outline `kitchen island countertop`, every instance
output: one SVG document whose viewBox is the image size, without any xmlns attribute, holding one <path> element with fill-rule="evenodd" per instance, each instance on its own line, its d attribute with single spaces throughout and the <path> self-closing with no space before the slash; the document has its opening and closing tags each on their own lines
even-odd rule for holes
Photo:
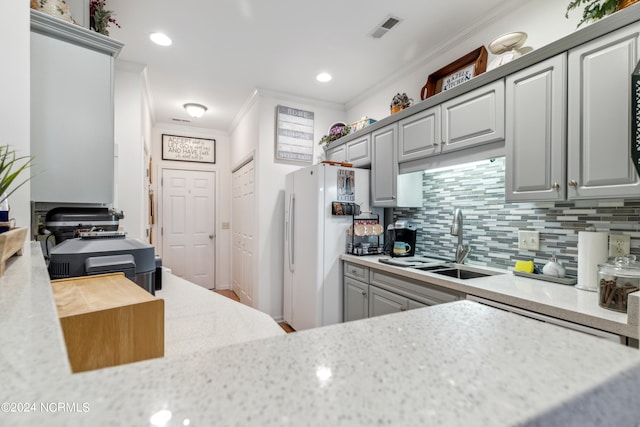
<svg viewBox="0 0 640 427">
<path fill-rule="evenodd" d="M 278 336 L 72 375 L 65 361 L 64 345 L 39 247 L 33 246 L 11 264 L 0 282 L 0 325 L 4 331 L 0 336 L 0 374 L 2 403 L 1 424 L 19 426 L 149 425 L 164 417 L 167 426 L 376 425 L 422 425 L 445 426 L 474 425 L 509 426 L 516 425 L 573 426 L 604 425 L 637 426 L 640 421 L 640 353 L 633 349 L 467 301 L 458 302 Z"/>
</svg>

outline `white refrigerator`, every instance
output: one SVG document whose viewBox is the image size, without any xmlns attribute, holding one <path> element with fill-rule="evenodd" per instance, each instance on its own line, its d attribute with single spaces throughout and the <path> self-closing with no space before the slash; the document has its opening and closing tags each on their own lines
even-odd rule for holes
<svg viewBox="0 0 640 427">
<path fill-rule="evenodd" d="M 345 253 L 348 228 L 352 225 L 352 215 L 332 215 L 332 201 L 357 203 L 362 211 L 369 210 L 370 191 L 369 186 L 369 170 L 318 164 L 295 171 L 286 176 L 285 211 L 284 286 L 284 320 L 297 331 L 342 322 L 343 315 L 342 266 L 339 258 L 341 254 Z"/>
</svg>

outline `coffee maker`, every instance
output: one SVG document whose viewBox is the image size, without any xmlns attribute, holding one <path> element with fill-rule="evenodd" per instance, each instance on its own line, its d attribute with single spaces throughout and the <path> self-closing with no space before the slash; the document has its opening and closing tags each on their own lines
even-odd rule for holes
<svg viewBox="0 0 640 427">
<path fill-rule="evenodd" d="M 409 257 L 415 255 L 415 250 L 417 230 L 417 224 L 409 221 L 410 220 L 398 220 L 393 224 L 388 226 L 389 255 L 392 257 Z"/>
</svg>

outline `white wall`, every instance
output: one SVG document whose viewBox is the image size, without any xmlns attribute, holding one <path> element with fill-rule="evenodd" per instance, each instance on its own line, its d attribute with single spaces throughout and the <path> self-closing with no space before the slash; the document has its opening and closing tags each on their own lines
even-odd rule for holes
<svg viewBox="0 0 640 427">
<path fill-rule="evenodd" d="M 222 229 L 221 224 L 225 222 L 231 222 L 231 191 L 230 136 L 224 131 L 160 123 L 156 123 L 151 132 L 153 167 L 153 182 L 151 187 L 156 195 L 155 202 L 156 222 L 153 228 L 153 243 L 156 248 L 156 253 L 162 255 L 162 237 L 159 232 L 162 224 L 162 190 L 160 186 L 160 180 L 163 168 L 208 171 L 216 171 L 215 231 L 216 235 L 215 248 L 215 285 L 216 289 L 229 289 L 231 285 L 230 273 L 231 257 L 231 229 Z M 162 134 L 167 134 L 199 138 L 216 139 L 216 164 L 210 164 L 162 160 L 162 147 L 161 142 Z"/>
<path fill-rule="evenodd" d="M 144 65 L 121 61 L 116 61 L 115 72 L 114 97 L 114 124 L 114 141 L 116 146 L 114 208 L 123 211 L 126 216 L 120 222 L 120 228 L 127 232 L 129 238 L 137 238 L 147 242 L 148 206 L 148 197 L 146 183 L 146 174 L 147 164 L 145 160 L 145 131 L 144 126 L 148 126 L 147 121 L 143 121 L 145 98 L 145 84 L 143 76 Z"/>
<path fill-rule="evenodd" d="M 425 84 L 429 75 L 482 45 L 487 47 L 493 39 L 505 33 L 523 31 L 529 35 L 524 45 L 537 49 L 573 32 L 576 28 L 581 12 L 572 11 L 568 19 L 564 18 L 568 2 L 553 0 L 524 1 L 516 10 L 498 10 L 495 15 L 480 18 L 476 26 L 465 34 L 460 34 L 449 43 L 440 47 L 434 54 L 421 60 L 391 76 L 347 104 L 348 121 L 353 122 L 366 115 L 379 121 L 389 115 L 389 104 L 395 93 L 405 93 L 416 102 L 420 102 L 420 90 Z M 489 52 L 488 64 L 495 57 Z M 505 2 L 505 7 L 513 7 Z"/>
<path fill-rule="evenodd" d="M 259 89 L 248 102 L 232 133 L 233 165 L 238 166 L 240 162 L 253 154 L 255 162 L 256 202 L 256 240 L 257 262 L 254 279 L 259 286 L 255 307 L 277 319 L 282 317 L 283 304 L 284 256 L 284 194 L 286 174 L 306 165 L 275 160 L 275 130 L 276 106 L 281 105 L 314 112 L 314 159 L 320 155 L 321 149 L 316 143 L 327 132 L 331 124 L 347 119 L 342 106 Z"/>
<path fill-rule="evenodd" d="M 3 47 L 3 64 L 0 82 L 0 145 L 9 145 L 21 155 L 29 155 L 30 151 L 30 14 L 29 3 L 24 1 L 3 2 L 2 21 L 0 28 L 0 39 L 4 40 Z M 10 215 L 15 218 L 18 226 L 30 227 L 30 183 L 26 184 L 10 197 Z M 28 178 L 28 171 L 23 177 Z"/>
</svg>

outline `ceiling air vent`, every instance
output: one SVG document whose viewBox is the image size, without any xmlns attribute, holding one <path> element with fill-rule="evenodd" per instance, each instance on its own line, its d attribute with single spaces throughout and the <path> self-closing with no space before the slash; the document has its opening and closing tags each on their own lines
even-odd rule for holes
<svg viewBox="0 0 640 427">
<path fill-rule="evenodd" d="M 402 22 L 400 18 L 389 16 L 384 22 L 374 29 L 373 33 L 371 34 L 373 38 L 377 38 L 378 39 L 382 37 L 389 31 L 399 23 Z"/>
<path fill-rule="evenodd" d="M 191 122 L 190 120 L 175 118 L 170 119 L 173 121 L 180 122 L 189 123 Z"/>
</svg>

